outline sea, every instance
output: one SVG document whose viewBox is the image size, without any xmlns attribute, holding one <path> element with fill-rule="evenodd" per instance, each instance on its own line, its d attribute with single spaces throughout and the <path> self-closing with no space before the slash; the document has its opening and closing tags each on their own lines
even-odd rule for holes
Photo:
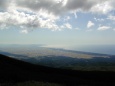
<svg viewBox="0 0 115 86">
<path fill-rule="evenodd" d="M 104 54 L 115 55 L 115 45 L 81 45 L 83 46 L 79 45 L 81 46 L 75 46 L 71 48 L 72 50 L 81 51 L 90 52 Z"/>
</svg>

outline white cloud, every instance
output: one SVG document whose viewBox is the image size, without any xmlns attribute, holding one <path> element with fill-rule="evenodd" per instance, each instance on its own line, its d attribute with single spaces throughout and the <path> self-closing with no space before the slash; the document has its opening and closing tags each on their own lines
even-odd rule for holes
<svg viewBox="0 0 115 86">
<path fill-rule="evenodd" d="M 78 13 L 74 12 L 74 15 L 77 20 L 77 14 Z"/>
<path fill-rule="evenodd" d="M 106 20 L 102 18 L 96 18 L 95 16 L 94 20 L 98 22 L 102 22 Z"/>
<path fill-rule="evenodd" d="M 22 30 L 21 33 L 27 34 L 28 32 L 28 30 Z"/>
<path fill-rule="evenodd" d="M 96 30 L 100 30 L 101 31 L 110 29 L 112 27 L 106 26 L 98 26 L 100 27 Z"/>
<path fill-rule="evenodd" d="M 106 2 L 99 3 L 97 4 L 91 8 L 91 12 L 101 14 L 106 14 L 111 11 L 113 10 L 113 6 L 112 8 L 110 1 L 111 3 L 111 0 L 107 1 L 107 0 L 104 1 Z"/>
<path fill-rule="evenodd" d="M 91 21 L 89 21 L 87 25 L 87 28 L 90 28 L 94 26 L 95 24 Z"/>
<path fill-rule="evenodd" d="M 111 15 L 109 15 L 107 19 L 109 19 L 115 21 L 115 16 Z"/>
<path fill-rule="evenodd" d="M 70 16 L 66 16 L 64 20 L 65 21 L 67 21 L 71 19 Z"/>
<path fill-rule="evenodd" d="M 72 13 L 76 16 L 74 17 L 77 18 L 77 13 L 78 11 L 87 12 L 91 12 L 101 14 L 106 14 L 111 11 L 114 10 L 115 6 L 114 7 L 115 1 L 115 0 L 80 0 L 0 0 L 0 25 L 2 28 L 6 28 L 10 26 L 16 26 L 20 28 L 22 27 L 26 29 L 27 28 L 33 29 L 38 28 L 45 28 L 53 30 L 59 30 L 65 28 L 73 29 L 72 28 L 73 26 L 71 24 L 67 23 L 65 24 L 63 23 L 60 25 L 56 22 L 60 19 L 61 15 L 64 15 L 68 13 Z M 90 28 L 95 25 L 92 21 L 89 21 L 87 27 Z M 66 15 L 66 20 L 69 20 L 70 18 L 70 17 Z M 108 18 L 112 19 L 111 17 Z"/>
<path fill-rule="evenodd" d="M 14 26 L 20 26 L 18 27 L 23 26 L 25 28 L 44 28 L 53 29 L 57 29 L 58 27 L 55 22 L 55 19 L 58 17 L 54 17 L 56 16 L 50 14 L 48 15 L 47 13 L 45 14 L 46 13 L 36 14 L 31 15 L 33 14 L 27 14 L 23 12 L 19 12 L 15 10 L 12 11 L 8 12 L 0 12 L 0 25 L 5 24 L 7 26 L 11 26 L 9 25 Z"/>
<path fill-rule="evenodd" d="M 68 23 L 66 23 L 64 24 L 65 28 L 72 29 L 72 26 Z"/>
</svg>

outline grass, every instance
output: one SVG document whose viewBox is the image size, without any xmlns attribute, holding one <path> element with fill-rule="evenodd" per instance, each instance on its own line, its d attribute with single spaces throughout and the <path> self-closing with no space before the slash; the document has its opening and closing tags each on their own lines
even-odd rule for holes
<svg viewBox="0 0 115 86">
<path fill-rule="evenodd" d="M 13 84 L 15 83 L 1 83 L 0 86 L 65 86 L 63 85 L 62 85 L 55 83 L 42 82 L 32 81 L 26 81 L 28 82 L 23 82 L 17 83 Z"/>
</svg>

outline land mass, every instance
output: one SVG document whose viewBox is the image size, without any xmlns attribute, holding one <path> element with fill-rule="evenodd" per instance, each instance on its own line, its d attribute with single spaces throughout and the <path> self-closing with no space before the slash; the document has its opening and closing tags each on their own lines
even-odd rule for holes
<svg viewBox="0 0 115 86">
<path fill-rule="evenodd" d="M 2 55 L 0 55 L 0 83 L 17 83 L 29 81 L 47 82 L 50 83 L 56 83 L 60 84 L 64 86 L 90 86 L 100 86 L 98 85 L 105 86 L 111 86 L 115 85 L 115 81 L 114 83 L 115 77 L 115 72 L 109 71 L 81 71 L 65 69 L 54 68 L 42 66 L 33 64 L 19 60 Z"/>
</svg>

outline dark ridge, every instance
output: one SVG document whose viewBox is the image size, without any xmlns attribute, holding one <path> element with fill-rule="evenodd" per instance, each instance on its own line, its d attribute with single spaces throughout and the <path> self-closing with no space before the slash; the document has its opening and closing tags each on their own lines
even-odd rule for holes
<svg viewBox="0 0 115 86">
<path fill-rule="evenodd" d="M 100 86 L 98 85 L 105 86 L 115 86 L 115 72 L 109 71 L 110 72 L 104 71 L 106 72 L 102 71 L 79 71 L 63 69 L 52 68 L 38 65 L 36 65 L 19 60 L 2 55 L 0 55 L 0 83 L 5 83 L 9 82 L 14 83 L 18 82 L 33 81 L 41 81 L 45 82 L 58 83 L 70 86 L 78 86 L 76 85 L 82 86 L 80 85 L 87 86 Z"/>
</svg>

